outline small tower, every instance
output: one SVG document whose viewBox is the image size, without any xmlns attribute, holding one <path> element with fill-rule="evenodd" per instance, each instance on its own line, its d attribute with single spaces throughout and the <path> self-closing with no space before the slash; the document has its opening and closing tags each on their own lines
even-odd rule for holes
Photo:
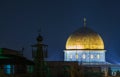
<svg viewBox="0 0 120 77">
<path fill-rule="evenodd" d="M 43 37 L 39 34 L 37 38 L 36 37 L 37 43 L 38 44 L 32 45 L 32 56 L 35 64 L 34 69 L 34 76 L 37 77 L 45 77 L 45 67 L 44 69 L 45 65 L 45 59 L 47 56 L 47 47 L 49 46 L 42 43 L 43 39 Z"/>
</svg>

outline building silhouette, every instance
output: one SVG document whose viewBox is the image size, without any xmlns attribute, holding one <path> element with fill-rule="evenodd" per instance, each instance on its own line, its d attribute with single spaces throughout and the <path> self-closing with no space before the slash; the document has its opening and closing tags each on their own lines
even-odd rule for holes
<svg viewBox="0 0 120 77">
<path fill-rule="evenodd" d="M 26 75 L 24 74 L 28 74 L 32 72 L 32 67 L 33 69 L 34 62 L 29 60 L 22 55 L 23 54 L 18 52 L 18 51 L 10 49 L 4 48 L 0 48 L 0 77 L 9 77 L 7 76 L 12 77 L 14 77 L 12 76 L 16 77 L 23 74 Z"/>
</svg>

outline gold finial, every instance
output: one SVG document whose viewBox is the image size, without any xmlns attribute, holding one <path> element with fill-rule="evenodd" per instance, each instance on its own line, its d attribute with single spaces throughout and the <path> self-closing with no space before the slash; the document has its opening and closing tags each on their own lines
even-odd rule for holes
<svg viewBox="0 0 120 77">
<path fill-rule="evenodd" d="M 86 18 L 84 16 L 84 27 L 86 27 Z"/>
</svg>

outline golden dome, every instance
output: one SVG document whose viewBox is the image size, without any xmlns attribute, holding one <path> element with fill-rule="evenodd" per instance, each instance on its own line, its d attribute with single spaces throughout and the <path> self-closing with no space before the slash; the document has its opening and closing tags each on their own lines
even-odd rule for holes
<svg viewBox="0 0 120 77">
<path fill-rule="evenodd" d="M 85 27 L 83 27 L 79 29 L 71 34 L 68 39 L 66 43 L 66 49 L 104 49 L 104 43 L 102 39 L 99 34 L 89 28 Z"/>
</svg>

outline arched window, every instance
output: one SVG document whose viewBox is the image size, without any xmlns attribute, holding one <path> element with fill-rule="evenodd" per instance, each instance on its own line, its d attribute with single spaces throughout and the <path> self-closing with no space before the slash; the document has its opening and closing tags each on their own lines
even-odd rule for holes
<svg viewBox="0 0 120 77">
<path fill-rule="evenodd" d="M 90 58 L 93 59 L 94 57 L 93 53 L 92 55 L 91 53 Z"/>
<path fill-rule="evenodd" d="M 86 57 L 85 53 L 84 55 L 83 53 L 82 58 L 85 59 Z"/>
<path fill-rule="evenodd" d="M 100 59 L 100 54 L 97 54 L 97 59 Z"/>
<path fill-rule="evenodd" d="M 70 59 L 72 59 L 72 53 L 70 56 Z"/>
<path fill-rule="evenodd" d="M 77 52 L 76 55 L 76 59 L 80 58 L 79 57 Z"/>
</svg>

